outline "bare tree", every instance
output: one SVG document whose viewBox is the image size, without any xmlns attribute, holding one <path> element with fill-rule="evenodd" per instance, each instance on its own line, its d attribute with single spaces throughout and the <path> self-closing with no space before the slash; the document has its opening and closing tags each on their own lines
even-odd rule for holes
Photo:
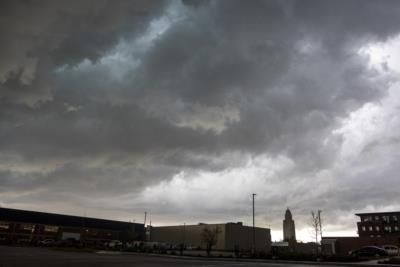
<svg viewBox="0 0 400 267">
<path fill-rule="evenodd" d="M 319 224 L 320 240 L 322 246 L 322 233 L 323 233 L 322 229 L 322 225 L 321 212 L 323 211 L 319 210 L 318 211 L 318 218 Z"/>
<path fill-rule="evenodd" d="M 320 213 L 321 215 L 321 210 L 316 211 L 318 212 L 312 211 L 311 212 L 312 217 L 311 224 L 311 225 L 313 229 L 313 233 L 315 236 L 315 254 L 318 255 L 318 244 L 319 240 L 318 236 L 320 235 L 322 242 L 322 223 Z"/>
<path fill-rule="evenodd" d="M 211 255 L 212 247 L 217 244 L 218 236 L 218 234 L 220 231 L 217 225 L 215 228 L 216 229 L 210 229 L 207 227 L 204 228 L 201 234 L 202 240 L 206 245 L 206 250 L 208 258 Z"/>
</svg>

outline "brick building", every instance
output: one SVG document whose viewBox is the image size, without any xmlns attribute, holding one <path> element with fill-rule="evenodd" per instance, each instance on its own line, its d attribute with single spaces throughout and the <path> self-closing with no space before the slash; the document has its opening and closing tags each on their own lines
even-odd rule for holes
<svg viewBox="0 0 400 267">
<path fill-rule="evenodd" d="M 400 212 L 379 212 L 375 213 L 359 213 L 355 215 L 360 216 L 360 221 L 357 222 L 358 236 L 354 237 L 322 237 L 322 245 L 323 251 L 327 254 L 339 254 L 343 255 L 348 254 L 349 251 L 365 246 L 373 246 L 394 245 L 400 247 Z"/>
<path fill-rule="evenodd" d="M 357 223 L 359 237 L 391 237 L 395 236 L 400 237 L 400 212 L 382 212 L 380 213 L 360 213 L 355 215 L 360 216 L 360 222 Z"/>
</svg>

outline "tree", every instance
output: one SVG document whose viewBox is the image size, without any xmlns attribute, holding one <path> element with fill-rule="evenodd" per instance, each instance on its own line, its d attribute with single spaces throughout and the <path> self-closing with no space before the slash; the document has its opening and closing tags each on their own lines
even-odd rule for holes
<svg viewBox="0 0 400 267">
<path fill-rule="evenodd" d="M 202 240 L 205 243 L 206 247 L 207 256 L 209 257 L 211 253 L 212 249 L 213 246 L 216 245 L 218 238 L 218 233 L 221 233 L 217 225 L 215 228 L 216 229 L 210 229 L 207 227 L 204 228 L 201 234 Z"/>
<path fill-rule="evenodd" d="M 322 225 L 321 214 L 321 210 L 316 211 L 318 212 L 312 211 L 311 212 L 312 217 L 311 224 L 313 228 L 313 233 L 315 236 L 315 252 L 317 256 L 318 254 L 318 237 L 320 234 L 321 241 L 322 243 Z"/>
</svg>

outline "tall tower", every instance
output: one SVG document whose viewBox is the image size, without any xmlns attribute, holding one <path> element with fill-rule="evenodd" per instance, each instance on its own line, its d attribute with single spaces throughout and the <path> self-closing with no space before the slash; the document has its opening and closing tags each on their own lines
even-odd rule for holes
<svg viewBox="0 0 400 267">
<path fill-rule="evenodd" d="M 295 228 L 295 224 L 293 218 L 292 220 L 292 215 L 290 210 L 288 208 L 285 213 L 285 218 L 283 221 L 283 237 L 284 241 L 292 242 L 296 242 Z"/>
</svg>

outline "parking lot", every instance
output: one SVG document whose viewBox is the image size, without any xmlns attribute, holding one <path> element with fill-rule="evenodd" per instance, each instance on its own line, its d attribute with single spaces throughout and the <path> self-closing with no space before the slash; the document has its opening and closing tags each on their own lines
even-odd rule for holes
<svg viewBox="0 0 400 267">
<path fill-rule="evenodd" d="M 94 267 L 113 266 L 123 267 L 132 266 L 154 267 L 163 266 L 252 266 L 269 266 L 273 267 L 286 266 L 294 266 L 301 267 L 310 265 L 273 263 L 253 262 L 238 262 L 225 260 L 201 259 L 193 258 L 193 259 L 174 257 L 170 257 L 124 253 L 113 252 L 107 253 L 68 252 L 55 250 L 47 248 L 27 247 L 14 247 L 0 246 L 0 267 L 23 267 L 27 266 L 32 267 L 55 266 L 59 267 L 76 266 Z"/>
</svg>

